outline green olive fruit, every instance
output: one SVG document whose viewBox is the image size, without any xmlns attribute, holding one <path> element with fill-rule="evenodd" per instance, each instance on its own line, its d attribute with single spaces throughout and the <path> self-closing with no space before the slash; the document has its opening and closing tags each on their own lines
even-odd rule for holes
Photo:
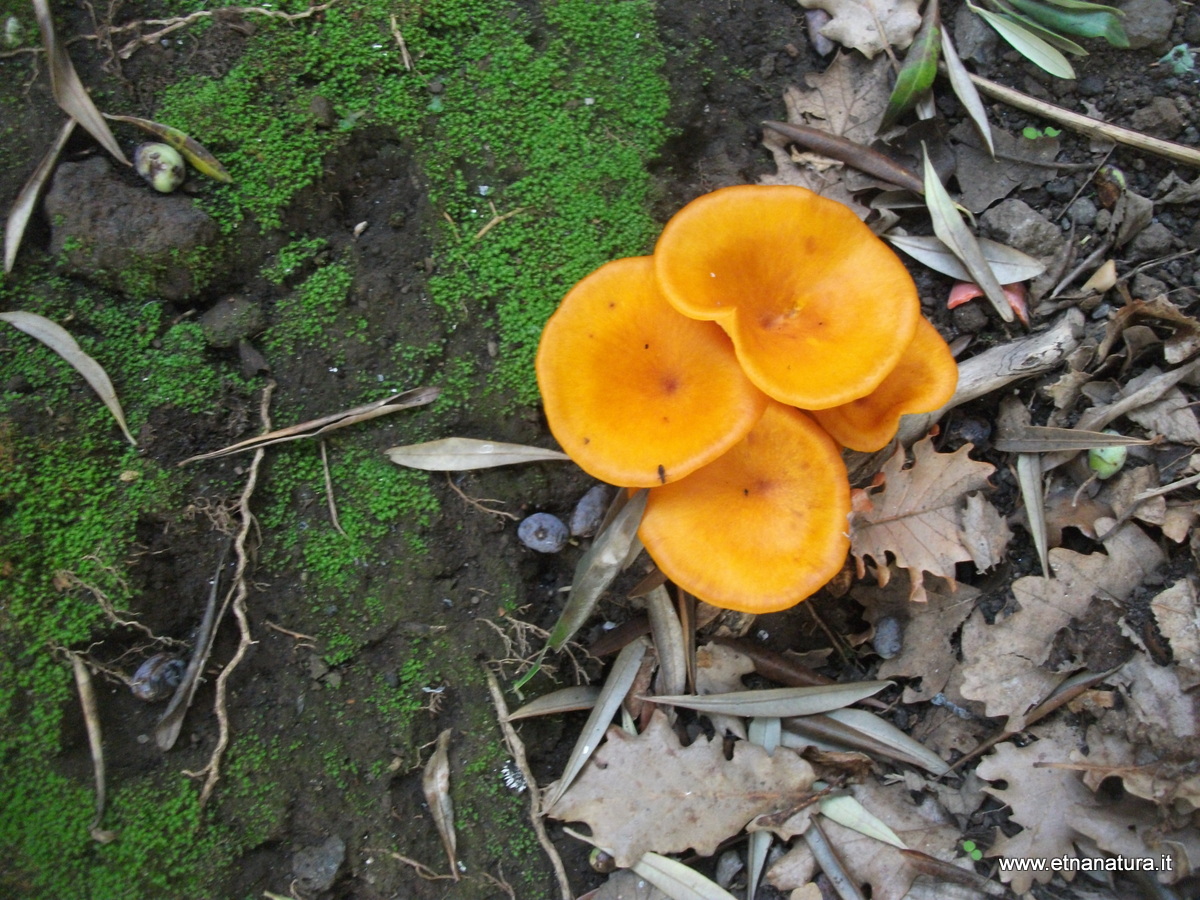
<svg viewBox="0 0 1200 900">
<path fill-rule="evenodd" d="M 136 148 L 134 155 L 134 165 L 137 172 L 159 192 L 170 193 L 179 187 L 185 179 L 186 171 L 183 159 L 179 152 L 169 145 L 161 143 L 143 143 Z"/>
<path fill-rule="evenodd" d="M 1125 463 L 1128 453 L 1126 446 L 1109 446 L 1108 447 L 1092 448 L 1088 453 L 1088 466 L 1099 480 L 1106 480 L 1119 472 Z"/>
</svg>

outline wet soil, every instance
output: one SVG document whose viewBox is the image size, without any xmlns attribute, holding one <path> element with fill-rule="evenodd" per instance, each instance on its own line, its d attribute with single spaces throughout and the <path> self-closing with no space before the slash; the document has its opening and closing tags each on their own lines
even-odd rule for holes
<svg viewBox="0 0 1200 900">
<path fill-rule="evenodd" d="M 366 565 L 350 574 L 346 593 L 378 596 L 402 612 L 362 619 L 352 653 L 341 657 L 321 640 L 342 610 L 307 597 L 302 542 L 263 532 L 249 600 L 249 627 L 256 640 L 229 686 L 228 711 L 237 751 L 246 759 L 271 745 L 273 771 L 250 773 L 270 784 L 271 828 L 255 846 L 238 854 L 210 897 L 248 897 L 291 890 L 299 851 L 321 846 L 332 834 L 345 843 L 345 858 L 333 887 L 298 895 L 344 898 L 501 896 L 501 889 L 478 880 L 426 881 L 395 852 L 444 873 L 444 854 L 422 795 L 420 765 L 440 730 L 454 729 L 452 780 L 484 780 L 494 787 L 472 796 L 460 827 L 460 853 L 471 876 L 484 872 L 513 886 L 520 899 L 555 895 L 551 873 L 536 848 L 506 859 L 505 840 L 524 827 L 524 797 L 505 787 L 494 721 L 480 666 L 512 654 L 488 620 L 511 637 L 512 616 L 546 629 L 553 624 L 582 546 L 543 556 L 519 545 L 515 522 L 469 506 L 440 475 L 429 479 L 441 509 L 420 531 L 421 555 L 402 534 L 388 536 L 386 546 L 404 565 Z M 188 315 L 202 312 L 228 292 L 250 297 L 270 312 L 289 288 L 265 282 L 258 271 L 291 231 L 327 238 L 331 254 L 352 258 L 354 279 L 346 318 L 364 319 L 372 339 L 269 359 L 280 416 L 293 423 L 345 408 L 352 380 L 378 365 L 372 351 L 403 341 L 476 358 L 487 376 L 495 333 L 469 324 L 446 334 L 428 298 L 426 280 L 436 263 L 429 227 L 436 217 L 411 150 L 383 129 L 363 129 L 326 160 L 320 183 L 283 212 L 284 229 L 263 233 L 247 227 L 235 264 Z M 660 221 L 693 197 L 719 186 L 756 181 L 775 169 L 761 142 L 760 121 L 785 118 L 782 91 L 829 64 L 809 46 L 802 10 L 786 0 L 662 0 L 656 13 L 668 56 L 673 136 L 654 165 Z M 245 457 L 198 464 L 183 495 L 196 498 L 188 509 L 166 509 L 140 522 L 138 556 L 127 566 L 142 623 L 157 633 L 190 640 L 199 622 L 222 542 L 205 511 L 229 501 L 248 464 Z M 1121 125 L 1155 96 L 1180 97 L 1187 112 L 1178 136 L 1196 143 L 1200 109 L 1194 78 L 1167 78 L 1154 62 L 1196 24 L 1183 4 L 1166 45 L 1122 53 L 1096 47 L 1073 84 L 1054 82 L 997 45 L 976 69 L 985 76 L 1068 106 L 1083 97 Z M 211 676 L 201 688 L 178 747 L 165 757 L 148 739 L 161 708 L 140 704 L 121 687 L 104 686 L 99 704 L 112 785 L 150 773 L 201 769 L 217 740 Z M 84 83 L 105 83 L 138 108 L 153 109 L 155 92 L 187 72 L 222 74 L 236 61 L 246 38 L 238 28 L 221 23 L 181 50 L 147 49 L 112 73 L 90 47 L 74 53 Z M 257 397 L 233 393 L 220 411 L 207 417 L 164 407 L 139 436 L 144 454 L 166 466 L 256 432 Z M 507 512 L 548 511 L 565 517 L 591 483 L 573 468 L 546 465 L 527 471 L 490 470 L 454 479 L 472 497 L 501 499 Z M 449 434 L 545 445 L 550 441 L 538 409 L 509 409 L 494 401 L 460 406 L 437 421 Z M 970 333 L 981 347 L 1015 335 L 988 316 L 951 315 L 942 306 L 949 281 L 913 267 L 929 312 L 947 339 Z M 573 715 L 523 727 L 534 776 L 544 785 L 556 777 L 582 718 Z M 284 459 L 268 456 L 258 477 L 269 502 L 287 504 L 297 529 L 328 529 L 327 499 L 303 487 L 272 494 L 272 483 L 287 484 Z M 52 140 L 56 119 L 43 77 L 28 86 L 31 108 L 48 111 L 8 124 L 7 136 L 30 161 Z M 807 616 L 788 612 L 754 624 L 771 646 L 804 649 L 826 643 Z M 1018 197 L 1058 222 L 1067 200 L 1087 187 L 1088 171 L 1066 173 Z M 91 780 L 83 721 L 71 710 L 59 768 L 83 785 Z M 1177 166 L 1120 148 L 1111 156 L 1144 195 Z M 1182 308 L 1192 301 L 1196 270 L 1190 256 L 1153 272 Z M 551 826 L 577 893 L 602 880 L 587 867 L 585 849 Z M 377 420 L 369 440 L 372 451 L 430 436 L 400 417 Z M 1195 205 L 1165 211 L 1160 219 L 1183 249 L 1198 244 Z M 820 597 L 813 601 L 829 626 L 844 635 L 863 628 L 854 606 Z M 399 721 L 376 707 L 382 684 L 425 707 Z M 1002 575 L 979 580 L 1003 598 L 1006 582 L 1028 566 L 1032 553 L 1018 545 Z M 1012 132 L 1044 122 L 990 103 L 994 126 Z M 237 629 L 227 621 L 216 639 L 210 677 L 236 650 Z M 111 662 L 140 645 L 137 632 L 119 629 L 104 637 Z M 1085 139 L 1067 133 L 1062 157 L 1081 164 L 1099 159 Z M 213 814 L 236 822 L 251 813 L 218 789 Z M 50 227 L 38 217 L 26 238 L 31 253 L 45 252 Z M 14 197 L 27 172 L 0 171 L 0 197 Z M 963 422 L 993 421 L 994 400 L 961 410 Z M 411 386 L 425 383 L 440 367 L 431 360 L 398 379 Z M 1018 500 L 1003 466 L 997 479 L 1009 514 Z M 950 126 L 961 116 L 957 103 L 944 97 L 938 108 Z M 212 350 L 214 364 L 238 366 L 236 350 Z M 49 428 L 31 403 L 22 429 Z M 81 32 L 93 31 L 85 13 L 70 13 Z M 88 153 L 86 139 L 75 138 L 67 156 Z M 346 446 L 336 435 L 328 443 L 333 458 Z M 374 224 L 356 239 L 353 226 L 369 219 Z M 619 620 L 625 612 L 615 603 L 604 615 Z M 483 760 L 466 772 L 462 759 Z"/>
</svg>

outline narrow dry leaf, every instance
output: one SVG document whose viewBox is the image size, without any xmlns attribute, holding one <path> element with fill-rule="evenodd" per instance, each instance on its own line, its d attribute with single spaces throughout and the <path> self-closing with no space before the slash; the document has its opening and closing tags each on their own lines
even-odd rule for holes
<svg viewBox="0 0 1200 900">
<path fill-rule="evenodd" d="M 985 703 L 988 717 L 1009 716 L 1006 729 L 1013 732 L 1024 726 L 1025 714 L 1060 682 L 1062 677 L 1043 667 L 1059 630 L 1086 612 L 1094 597 L 1121 603 L 1164 561 L 1158 545 L 1137 526 L 1129 524 L 1113 532 L 1104 543 L 1107 554 L 1084 555 L 1060 548 L 1049 551 L 1049 562 L 1055 577 L 1027 576 L 1016 580 L 1011 587 L 1018 606 L 1008 617 L 989 626 L 977 610 L 965 624 L 962 634 L 963 673 L 962 696 Z M 1100 519 L 1096 527 L 1102 532 L 1109 530 L 1114 522 Z"/>
<path fill-rule="evenodd" d="M 922 767 L 928 762 L 937 769 L 943 770 L 947 767 L 942 761 L 924 747 L 917 756 L 909 754 L 895 742 L 885 743 L 851 725 L 834 718 L 832 713 L 786 719 L 781 744 L 798 751 L 810 746 L 833 752 L 857 751 Z"/>
<path fill-rule="evenodd" d="M 643 855 L 632 867 L 633 872 L 645 879 L 674 900 L 737 900 L 717 884 L 678 861 L 655 853 L 650 852 Z"/>
<path fill-rule="evenodd" d="M 530 446 L 466 438 L 452 437 L 433 441 L 390 448 L 385 452 L 393 462 L 407 467 L 432 471 L 464 471 L 508 465 L 545 461 L 570 461 L 569 457 L 562 452 Z"/>
<path fill-rule="evenodd" d="M 452 729 L 445 729 L 438 736 L 435 749 L 424 769 L 422 781 L 423 790 L 432 817 L 437 828 L 448 858 L 450 872 L 456 882 L 459 876 L 456 852 L 456 836 L 453 806 L 449 791 L 450 787 L 449 744 Z"/>
<path fill-rule="evenodd" d="M 935 235 L 918 236 L 889 233 L 883 237 L 893 246 L 934 270 L 961 281 L 975 281 L 972 275 L 949 247 Z M 1040 261 L 1016 249 L 989 239 L 977 239 L 982 254 L 1001 284 L 1012 284 L 1033 279 L 1045 271 L 1046 266 Z"/>
<path fill-rule="evenodd" d="M 844 794 L 824 798 L 818 802 L 820 812 L 831 820 L 849 829 L 900 849 L 908 849 L 903 841 L 888 825 L 866 809 L 858 799 L 851 794 Z"/>
<path fill-rule="evenodd" d="M 742 691 L 725 694 L 660 696 L 644 698 L 659 704 L 668 704 L 707 713 L 715 713 L 748 717 L 791 717 L 818 714 L 836 710 L 874 695 L 893 683 L 884 681 L 826 685 L 813 687 L 795 687 Z"/>
<path fill-rule="evenodd" d="M 942 55 L 953 91 L 960 101 L 987 147 L 989 155 L 994 157 L 995 151 L 990 127 L 982 101 L 953 43 L 948 29 L 943 29 L 941 36 Z M 998 274 L 1004 284 L 1004 278 Z"/>
<path fill-rule="evenodd" d="M 1063 79 L 1075 79 L 1075 73 L 1070 63 L 1061 52 L 1021 23 L 968 3 L 968 7 L 991 25 L 999 35 L 1015 49 L 1032 62 L 1050 74 Z"/>
<path fill-rule="evenodd" d="M 963 527 L 966 539 L 964 543 L 977 570 L 984 572 L 999 564 L 1005 557 L 1011 533 L 1006 520 L 982 494 L 975 492 L 967 496 L 966 508 L 963 515 Z"/>
<path fill-rule="evenodd" d="M 556 804 L 564 792 L 571 787 L 572 783 L 596 750 L 608 729 L 613 716 L 623 701 L 638 672 L 648 647 L 648 641 L 643 637 L 630 643 L 618 655 L 587 721 L 583 727 L 559 780 L 548 788 L 544 808 L 548 809 Z"/>
<path fill-rule="evenodd" d="M 89 835 L 99 843 L 109 843 L 116 839 L 117 833 L 99 828 L 106 807 L 106 770 L 99 714 L 90 672 L 78 652 L 70 654 L 74 677 L 80 700 L 93 763 L 96 796 L 94 817 L 89 827 Z"/>
<path fill-rule="evenodd" d="M 64 47 L 58 41 L 48 0 L 32 0 L 47 56 L 52 90 L 55 100 L 61 109 L 78 122 L 116 159 L 126 166 L 130 165 L 100 112 L 94 104 L 79 78 Z"/>
<path fill-rule="evenodd" d="M 1007 426 L 1002 428 L 993 440 L 993 448 L 1002 452 L 1033 453 L 1088 450 L 1094 448 L 1146 445 L 1154 444 L 1152 440 L 1105 432 L 1046 426 L 1023 425 L 1015 427 Z"/>
<path fill-rule="evenodd" d="M 4 269 L 6 273 L 11 272 L 29 219 L 36 207 L 38 198 L 45 183 L 52 171 L 75 126 L 75 119 L 67 118 L 58 135 L 22 188 L 10 211 L 6 224 L 5 234 Z"/>
<path fill-rule="evenodd" d="M 857 882 L 849 873 L 839 854 L 827 838 L 818 819 L 814 818 L 803 836 L 803 843 L 809 850 L 823 875 L 838 896 L 844 900 L 866 900 L 866 895 L 860 890 Z"/>
<path fill-rule="evenodd" d="M 658 659 L 659 672 L 655 684 L 655 690 L 665 694 L 676 694 L 686 689 L 687 679 L 686 652 L 682 627 L 674 606 L 665 587 L 660 585 L 646 595 L 645 600 L 650 620 L 653 643 Z"/>
<path fill-rule="evenodd" d="M 1042 574 L 1049 575 L 1050 571 L 1048 559 L 1048 533 L 1045 514 L 1044 489 L 1042 474 L 1041 458 L 1036 453 L 1020 453 L 1017 457 L 1017 474 L 1026 516 L 1026 523 L 1037 552 Z"/>
<path fill-rule="evenodd" d="M 646 489 L 640 489 L 630 498 L 611 522 L 606 525 L 576 566 L 570 593 L 563 610 L 548 638 L 547 645 L 554 650 L 560 650 L 589 617 L 600 597 L 615 577 L 631 562 L 631 550 L 640 544 L 637 538 L 637 532 L 646 504 L 648 493 Z"/>
<path fill-rule="evenodd" d="M 949 771 L 949 766 L 934 753 L 894 725 L 874 713 L 858 709 L 839 709 L 827 713 L 828 717 L 854 730 L 888 748 L 893 758 L 900 757 L 913 760 L 923 768 L 937 776 Z"/>
<path fill-rule="evenodd" d="M 132 445 L 137 446 L 136 441 L 128 429 L 121 405 L 110 380 L 105 371 L 96 360 L 84 353 L 75 340 L 65 329 L 48 319 L 36 314 L 20 311 L 0 313 L 0 321 L 6 321 L 19 330 L 42 342 L 78 371 L 95 391 L 116 420 L 123 434 Z"/>
<path fill-rule="evenodd" d="M 405 409 L 425 405 L 434 401 L 440 394 L 440 388 L 426 387 L 402 392 L 362 406 L 260 435 L 215 451 L 191 457 L 177 464 L 182 466 L 193 462 L 226 456 L 274 444 L 307 438 L 314 438 L 335 430 Z"/>
<path fill-rule="evenodd" d="M 988 478 L 994 470 L 992 465 L 968 458 L 972 445 L 968 444 L 951 454 L 937 454 L 929 437 L 913 445 L 914 462 L 910 468 L 904 469 L 905 455 L 901 447 L 882 468 L 885 481 L 882 491 L 873 495 L 873 509 L 851 514 L 851 552 L 863 568 L 868 557 L 873 558 L 881 569 L 887 565 L 887 554 L 892 553 L 898 566 L 909 571 L 911 579 L 910 598 L 918 602 L 925 599 L 922 571 L 953 581 L 956 563 L 970 561 L 971 555 L 964 542 L 962 515 L 966 495 L 989 487 Z"/>
<path fill-rule="evenodd" d="M 977 239 L 964 222 L 933 167 L 928 154 L 925 150 L 924 168 L 925 196 L 935 234 L 954 254 L 962 263 L 971 276 L 970 280 L 979 285 L 1003 321 L 1010 324 L 1014 319 L 1014 312 L 1004 295 L 1002 287 L 990 265 L 984 257 Z"/>
<path fill-rule="evenodd" d="M 772 841 L 772 836 L 769 831 L 752 831 L 749 835 L 747 854 L 747 880 L 746 897 L 751 898 L 755 897 Z M 755 717 L 749 722 L 748 737 L 750 741 L 762 747 L 771 756 L 780 745 L 782 727 L 780 719 L 776 717 Z"/>
<path fill-rule="evenodd" d="M 723 741 L 701 739 L 683 748 L 663 713 L 655 711 L 645 732 L 635 737 L 613 727 L 585 770 L 546 811 L 548 816 L 566 821 L 584 821 L 590 826 L 593 841 L 613 854 L 618 866 L 630 867 L 646 852 L 679 852 L 692 848 L 703 856 L 711 855 L 721 842 L 741 831 L 755 815 L 787 807 L 808 794 L 814 779 L 812 767 L 792 751 L 777 751 L 773 757 L 749 742 L 736 742 L 731 759 L 726 759 Z"/>
<path fill-rule="evenodd" d="M 167 125 L 149 120 L 131 116 L 105 114 L 105 118 L 130 124 L 158 137 L 182 154 L 188 162 L 200 173 L 223 183 L 232 183 L 232 177 L 219 161 L 201 144 L 182 131 Z"/>
<path fill-rule="evenodd" d="M 546 715 L 551 715 L 593 708 L 600 694 L 600 688 L 590 685 L 579 685 L 558 690 L 542 696 L 522 706 L 508 715 L 505 721 L 513 721 Z"/>
</svg>

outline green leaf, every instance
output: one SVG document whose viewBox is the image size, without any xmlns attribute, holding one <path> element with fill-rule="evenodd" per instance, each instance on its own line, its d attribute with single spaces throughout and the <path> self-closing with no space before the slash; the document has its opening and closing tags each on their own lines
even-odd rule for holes
<svg viewBox="0 0 1200 900">
<path fill-rule="evenodd" d="M 1014 7 L 1036 22 L 1057 33 L 1087 38 L 1103 38 L 1113 46 L 1124 49 L 1129 47 L 1129 39 L 1120 20 L 1120 11 L 1096 4 L 1085 3 L 1072 6 L 1056 3 L 1052 6 L 1033 0 L 1006 0 Z"/>
<path fill-rule="evenodd" d="M 941 33 L 937 5 L 934 1 L 927 9 L 924 22 L 911 44 L 882 118 L 880 129 L 886 128 L 893 124 L 904 114 L 912 109 L 931 87 L 936 76 L 941 44 Z"/>
<path fill-rule="evenodd" d="M 1067 79 L 1075 79 L 1075 73 L 1070 63 L 1063 54 L 1025 26 L 987 10 L 968 4 L 970 9 L 979 15 L 1007 42 L 1022 55 L 1051 75 Z"/>
<path fill-rule="evenodd" d="M 1011 8 L 1008 8 L 1000 15 L 1010 23 L 1024 28 L 1034 35 L 1039 37 L 1048 44 L 1063 52 L 1082 57 L 1088 55 L 1087 50 L 1074 41 L 1059 33 L 1039 23 L 1032 18 Z"/>
</svg>

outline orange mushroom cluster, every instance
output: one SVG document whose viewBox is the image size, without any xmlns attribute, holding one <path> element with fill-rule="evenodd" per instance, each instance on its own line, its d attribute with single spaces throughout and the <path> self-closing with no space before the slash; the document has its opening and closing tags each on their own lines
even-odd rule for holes
<svg viewBox="0 0 1200 900">
<path fill-rule="evenodd" d="M 840 449 L 879 451 L 893 439 L 903 414 L 932 411 L 948 402 L 957 384 L 957 368 L 945 342 L 922 316 L 914 283 L 895 254 L 845 207 L 797 186 L 739 186 L 714 191 L 688 204 L 667 223 L 652 255 L 608 262 L 574 286 L 546 325 L 535 362 L 549 427 L 561 446 L 587 473 L 616 485 L 651 488 L 638 536 L 663 572 L 683 588 L 715 606 L 751 612 L 776 612 L 809 597 L 839 571 L 848 550 L 849 484 Z"/>
</svg>

